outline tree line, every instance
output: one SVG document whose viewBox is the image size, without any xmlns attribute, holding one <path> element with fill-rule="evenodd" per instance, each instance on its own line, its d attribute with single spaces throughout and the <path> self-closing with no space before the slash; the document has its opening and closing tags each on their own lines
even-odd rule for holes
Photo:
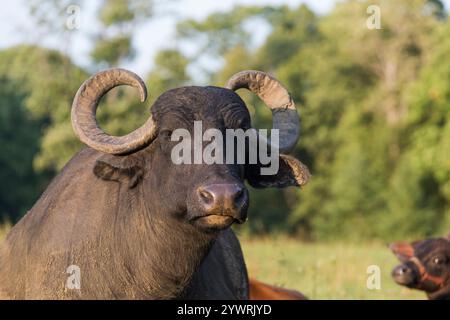
<svg viewBox="0 0 450 320">
<path fill-rule="evenodd" d="M 308 240 L 414 238 L 444 233 L 450 229 L 450 25 L 442 2 L 425 0 L 369 1 L 380 7 L 381 29 L 368 29 L 366 23 L 368 2 L 351 0 L 337 3 L 330 13 L 319 16 L 304 4 L 293 8 L 286 6 L 238 6 L 227 12 L 214 13 L 202 20 L 183 20 L 177 24 L 177 41 L 190 43 L 195 51 L 189 55 L 174 47 L 169 47 L 157 53 L 153 68 L 145 77 L 152 101 L 161 93 L 174 87 L 197 83 L 196 72 L 201 73 L 207 83 L 223 86 L 230 75 L 245 69 L 270 71 L 289 88 L 299 108 L 302 120 L 301 139 L 293 153 L 310 167 L 313 177 L 304 189 L 271 190 L 252 192 L 249 224 L 239 231 L 253 234 L 286 233 Z M 77 88 L 93 72 L 78 66 L 64 53 L 37 45 L 21 45 L 0 51 L 0 178 L 0 219 L 16 221 L 31 207 L 51 179 L 82 146 L 71 131 L 70 107 Z M 97 38 L 90 58 L 95 68 L 118 66 L 133 58 L 132 31 L 142 20 L 152 19 L 152 7 L 142 7 L 142 2 L 135 0 L 105 0 L 97 13 L 104 28 Z M 112 134 L 124 134 L 142 124 L 149 114 L 132 89 L 114 89 L 103 102 L 110 107 L 99 107 L 100 125 Z M 254 96 L 242 93 L 253 117 L 254 127 L 265 128 L 271 127 L 271 114 Z M 208 59 L 220 63 L 220 67 L 208 69 Z"/>
</svg>

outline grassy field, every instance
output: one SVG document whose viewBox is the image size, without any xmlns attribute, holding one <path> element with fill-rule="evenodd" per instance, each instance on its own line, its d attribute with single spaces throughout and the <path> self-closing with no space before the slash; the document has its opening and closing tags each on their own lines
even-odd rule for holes
<svg viewBox="0 0 450 320">
<path fill-rule="evenodd" d="M 240 237 L 250 276 L 254 277 L 265 282 L 299 290 L 312 299 L 424 299 L 425 295 L 420 292 L 403 288 L 395 284 L 390 277 L 391 270 L 398 262 L 385 245 L 377 243 L 364 243 L 350 244 L 338 243 L 334 244 L 328 243 L 302 243 L 290 238 L 262 238 L 253 239 Z M 368 274 L 366 273 L 368 265 L 378 265 L 381 270 L 381 290 L 368 290 L 366 284 Z M 10 226 L 0 226 L 0 242 L 4 238 Z"/>
<path fill-rule="evenodd" d="M 354 244 L 334 243 L 302 243 L 288 238 L 268 238 L 266 239 L 241 239 L 243 250 L 250 276 L 255 277 L 265 282 L 299 290 L 311 299 L 426 299 L 425 295 L 421 292 L 404 288 L 395 284 L 390 276 L 391 270 L 398 262 L 385 244 L 373 243 L 358 243 Z M 381 290 L 368 290 L 366 284 L 368 276 L 366 268 L 371 265 L 379 265 L 381 272 Z"/>
</svg>

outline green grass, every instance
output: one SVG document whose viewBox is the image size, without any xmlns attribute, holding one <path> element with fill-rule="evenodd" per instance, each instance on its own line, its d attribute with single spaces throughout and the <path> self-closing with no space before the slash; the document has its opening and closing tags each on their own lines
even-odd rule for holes
<svg viewBox="0 0 450 320">
<path fill-rule="evenodd" d="M 391 270 L 398 262 L 387 246 L 379 243 L 303 243 L 290 238 L 279 237 L 275 238 L 250 238 L 240 237 L 246 261 L 250 276 L 268 283 L 299 290 L 311 299 L 425 299 L 425 295 L 421 292 L 404 288 L 395 284 L 390 276 Z M 368 290 L 366 284 L 368 274 L 366 273 L 368 265 L 378 265 L 381 270 L 381 290 Z M 0 243 L 10 228 L 10 224 L 0 225 Z"/>
<path fill-rule="evenodd" d="M 394 283 L 390 276 L 391 270 L 398 262 L 386 245 L 378 243 L 304 243 L 288 238 L 251 239 L 243 238 L 241 242 L 250 276 L 268 283 L 299 290 L 311 299 L 426 299 L 425 294 L 419 291 L 411 290 L 400 286 Z M 381 290 L 368 290 L 366 284 L 368 276 L 366 268 L 371 265 L 379 265 L 381 272 Z"/>
</svg>

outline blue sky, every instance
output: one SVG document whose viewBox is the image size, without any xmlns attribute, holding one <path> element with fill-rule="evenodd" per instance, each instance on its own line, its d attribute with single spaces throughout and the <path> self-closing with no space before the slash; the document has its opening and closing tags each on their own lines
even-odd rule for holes
<svg viewBox="0 0 450 320">
<path fill-rule="evenodd" d="M 178 21 L 188 18 L 201 19 L 213 12 L 220 11 L 226 11 L 237 5 L 279 5 L 284 4 L 295 7 L 304 2 L 318 14 L 325 14 L 331 10 L 337 1 L 333 0 L 226 0 L 219 1 L 215 0 L 178 0 L 169 5 L 165 4 L 161 12 L 157 12 L 153 19 L 142 25 L 134 34 L 134 44 L 137 49 L 137 56 L 134 61 L 123 66 L 131 69 L 143 75 L 151 68 L 155 53 L 162 48 L 171 47 L 178 47 L 182 44 L 177 43 L 175 37 L 175 26 Z M 35 43 L 49 47 L 57 48 L 69 54 L 76 63 L 84 67 L 88 66 L 88 54 L 91 48 L 91 39 L 98 25 L 95 18 L 95 13 L 99 5 L 99 0 L 85 1 L 80 13 L 80 28 L 66 33 L 61 37 L 47 36 L 37 40 L 34 32 L 30 32 L 33 27 L 28 16 L 28 11 L 26 7 L 27 0 L 17 0 L 15 1 L 3 1 L 0 12 L 0 49 L 24 42 Z M 446 7 L 450 9 L 450 0 L 445 0 Z M 187 47 L 181 49 L 189 51 Z"/>
</svg>

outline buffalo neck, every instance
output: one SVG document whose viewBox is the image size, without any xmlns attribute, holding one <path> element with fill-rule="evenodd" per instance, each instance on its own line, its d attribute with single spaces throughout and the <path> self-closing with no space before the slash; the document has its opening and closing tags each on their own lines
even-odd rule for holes
<svg viewBox="0 0 450 320">
<path fill-rule="evenodd" d="M 137 298 L 168 299 L 179 297 L 189 284 L 194 274 L 212 246 L 217 237 L 217 233 L 206 233 L 190 223 L 185 218 L 184 209 L 177 206 L 172 206 L 174 194 L 162 191 L 165 181 L 160 172 L 151 169 L 162 165 L 162 161 L 158 156 L 156 143 L 141 151 L 140 158 L 145 159 L 140 165 L 145 166 L 145 173 L 143 178 L 136 186 L 131 188 L 128 183 L 107 182 L 108 190 L 102 199 L 110 203 L 102 208 L 110 207 L 104 220 L 114 227 L 101 235 L 106 246 L 121 253 L 115 262 L 114 266 L 120 274 L 126 275 L 119 287 L 114 287 L 111 291 L 127 291 L 129 296 L 133 296 Z M 118 283 L 105 278 L 108 283 Z M 98 182 L 105 184 L 103 180 Z"/>
<path fill-rule="evenodd" d="M 206 233 L 175 215 L 159 211 L 152 204 L 157 202 L 151 200 L 142 190 L 136 190 L 137 195 L 134 203 L 128 203 L 127 209 L 133 208 L 129 222 L 123 225 L 123 240 L 120 245 L 124 247 L 122 252 L 127 252 L 127 261 L 132 262 L 129 268 L 135 275 L 136 286 L 143 286 L 151 298 L 178 298 L 189 284 L 194 274 L 212 246 L 217 237 L 217 233 Z M 127 215 L 130 215 L 130 211 L 126 209 Z M 132 252 L 126 248 L 133 248 Z"/>
</svg>

